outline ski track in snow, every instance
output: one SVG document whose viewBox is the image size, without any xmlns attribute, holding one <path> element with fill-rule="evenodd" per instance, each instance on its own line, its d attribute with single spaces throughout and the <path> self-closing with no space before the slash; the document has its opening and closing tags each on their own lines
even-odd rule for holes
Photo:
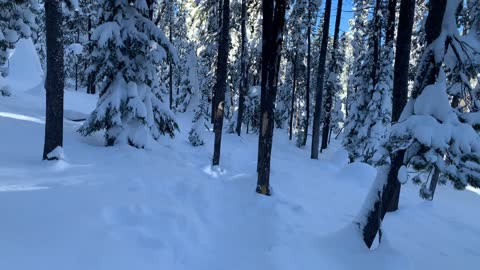
<svg viewBox="0 0 480 270">
<path fill-rule="evenodd" d="M 207 138 L 207 146 L 192 148 L 186 140 L 190 122 L 190 115 L 177 115 L 182 132 L 173 140 L 164 137 L 150 150 L 137 150 L 127 146 L 103 147 L 101 133 L 85 139 L 75 132 L 81 123 L 65 120 L 65 160 L 56 162 L 41 162 L 44 126 L 44 96 L 33 89 L 24 93 L 16 91 L 11 98 L 0 98 L 0 140 L 2 144 L 0 160 L 0 240 L 0 269 L 106 269 L 250 269 L 454 269 L 474 269 L 480 258 L 480 219 L 477 214 L 480 196 L 472 191 L 457 192 L 450 187 L 440 186 L 433 202 L 422 201 L 418 196 L 418 187 L 407 184 L 403 191 L 399 211 L 387 216 L 384 226 L 385 240 L 377 250 L 369 251 L 364 247 L 352 223 L 375 176 L 375 169 L 360 163 L 347 164 L 346 153 L 335 143 L 317 160 L 309 160 L 308 149 L 297 149 L 282 131 L 276 130 L 272 158 L 273 197 L 258 196 L 254 191 L 256 180 L 256 135 L 224 135 L 220 168 L 210 168 L 213 138 Z M 87 115 L 95 105 L 95 97 L 66 91 L 66 109 Z"/>
</svg>

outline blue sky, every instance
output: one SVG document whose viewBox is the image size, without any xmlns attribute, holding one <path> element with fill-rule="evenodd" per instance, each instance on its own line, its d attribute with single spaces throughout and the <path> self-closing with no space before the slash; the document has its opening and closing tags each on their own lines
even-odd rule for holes
<svg viewBox="0 0 480 270">
<path fill-rule="evenodd" d="M 352 9 L 352 1 L 354 0 L 343 0 L 342 17 L 341 25 L 340 27 L 341 33 L 344 31 L 348 31 L 349 27 L 348 21 L 352 18 L 353 14 Z M 330 20 L 330 32 L 333 34 L 336 15 L 338 2 L 337 0 L 333 0 L 332 3 L 332 10 Z M 320 13 L 321 15 L 324 11 L 324 6 L 325 0 L 323 0 L 322 8 L 321 8 Z"/>
</svg>

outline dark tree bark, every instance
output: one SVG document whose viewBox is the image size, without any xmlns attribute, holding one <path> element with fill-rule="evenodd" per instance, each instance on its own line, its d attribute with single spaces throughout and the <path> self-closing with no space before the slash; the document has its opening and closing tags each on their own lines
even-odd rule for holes
<svg viewBox="0 0 480 270">
<path fill-rule="evenodd" d="M 389 0 L 388 5 L 388 13 L 386 35 L 385 40 L 385 44 L 387 44 L 393 41 L 394 39 L 395 29 L 396 9 L 397 4 L 397 0 Z"/>
<path fill-rule="evenodd" d="M 363 236 L 365 244 L 370 248 L 379 229 L 387 211 L 386 210 L 395 200 L 395 194 L 398 190 L 396 183 L 398 183 L 398 170 L 403 165 L 404 159 L 404 151 L 400 151 L 392 156 L 392 163 L 389 170 L 386 183 L 374 204 L 370 210 L 367 217 L 367 223 L 363 229 Z M 395 72 L 400 73 L 399 77 L 393 79 L 395 83 L 402 78 L 404 78 L 401 83 L 406 84 L 408 76 L 408 61 L 413 23 L 415 0 L 402 0 L 400 7 L 400 15 L 397 39 L 397 52 L 395 66 Z M 439 0 L 430 2 L 429 12 L 426 23 L 426 28 L 427 46 L 433 42 L 441 33 L 443 18 L 446 7 L 446 0 Z M 430 58 L 426 67 L 420 66 L 420 70 L 413 95 L 416 97 L 426 85 L 434 83 L 438 74 L 438 65 L 433 58 L 433 54 L 430 54 Z M 405 99 L 406 92 L 398 86 L 397 91 L 394 90 L 394 98 L 401 101 Z M 400 102 L 396 101 L 397 109 L 394 105 L 393 117 L 399 118 L 401 111 Z"/>
<path fill-rule="evenodd" d="M 311 151 L 311 159 L 318 159 L 320 143 L 320 122 L 323 98 L 323 91 L 327 50 L 329 31 L 331 8 L 332 0 L 326 0 L 325 7 L 324 19 L 322 30 L 322 37 L 320 53 L 319 58 L 319 64 L 317 76 L 317 81 L 315 99 L 315 106 L 313 124 L 312 144 Z"/>
<path fill-rule="evenodd" d="M 223 15 L 220 37 L 216 77 L 215 92 L 215 96 L 214 127 L 215 138 L 214 145 L 214 151 L 212 163 L 213 166 L 219 165 L 220 159 L 221 144 L 223 125 L 224 112 L 225 94 L 227 83 L 227 66 L 229 46 L 229 25 L 230 5 L 229 0 L 223 0 L 222 17 Z"/>
<path fill-rule="evenodd" d="M 248 89 L 247 62 L 247 54 L 246 50 L 247 46 L 246 18 L 246 0 L 242 0 L 241 15 L 241 78 L 239 94 L 239 104 L 237 118 L 236 128 L 236 132 L 240 137 L 243 119 L 244 110 L 245 110 L 244 106 L 246 93 Z"/>
<path fill-rule="evenodd" d="M 212 95 L 211 112 L 212 110 L 211 117 L 211 123 L 215 125 L 215 121 L 216 111 L 219 103 L 224 103 L 224 99 L 220 98 L 223 102 L 217 100 L 216 92 L 216 88 L 215 85 L 212 89 Z M 219 46 L 222 42 L 221 39 L 223 38 L 222 33 L 220 28 L 222 28 L 223 22 L 222 24 L 223 16 L 223 10 L 224 4 L 223 0 L 219 0 L 216 15 L 218 15 L 218 25 L 217 29 L 220 29 L 220 33 L 218 34 L 219 40 Z M 218 55 L 217 62 L 217 68 L 218 68 L 220 59 L 220 55 Z M 220 48 L 218 48 L 218 52 L 220 53 Z M 218 75 L 218 71 L 217 69 L 216 74 L 217 75 Z M 217 77 L 217 81 L 218 83 L 218 79 Z"/>
<path fill-rule="evenodd" d="M 61 1 L 57 0 L 45 0 L 45 9 L 46 19 L 45 23 L 46 27 L 47 66 L 47 72 L 45 84 L 46 96 L 46 113 L 45 136 L 43 156 L 43 160 L 48 160 L 57 159 L 57 157 L 49 157 L 48 154 L 58 147 L 63 147 L 63 117 L 64 95 L 64 56 L 63 41 L 62 18 L 62 12 Z"/>
<path fill-rule="evenodd" d="M 372 89 L 373 87 L 374 89 L 378 82 L 378 76 L 380 51 L 380 38 L 382 29 L 380 23 L 380 16 L 379 11 L 381 8 L 381 4 L 382 4 L 381 0 L 376 0 L 376 4 L 375 5 L 373 18 L 374 20 L 374 26 L 373 31 L 375 31 L 372 42 L 373 44 L 373 61 L 371 69 L 370 78 L 370 79 L 372 83 Z"/>
<path fill-rule="evenodd" d="M 170 58 L 169 63 L 169 103 L 171 111 L 174 107 L 173 92 L 173 59 Z M 173 45 L 173 17 L 174 15 L 173 4 L 170 4 L 171 6 L 169 22 L 169 40 L 172 45 Z"/>
<path fill-rule="evenodd" d="M 283 33 L 285 22 L 285 17 L 287 2 L 286 0 L 263 0 L 262 10 L 263 16 L 262 47 L 262 67 L 261 90 L 261 104 L 260 113 L 261 111 L 260 125 L 261 129 L 259 133 L 258 161 L 257 168 L 258 176 L 256 192 L 265 195 L 270 195 L 270 183 L 269 185 L 271 152 L 274 126 L 274 105 L 276 97 L 279 69 L 283 39 Z"/>
<path fill-rule="evenodd" d="M 334 88 L 333 84 L 328 82 L 326 90 L 325 108 L 325 112 L 324 123 L 322 133 L 322 140 L 321 151 L 327 148 L 329 140 L 330 130 L 331 112 L 333 104 Z M 343 0 L 338 0 L 336 18 L 334 33 L 333 47 L 332 52 L 332 57 L 331 59 L 332 63 L 332 67 L 336 68 L 338 59 L 336 54 L 338 45 L 340 25 L 341 19 Z M 332 71 L 337 73 L 337 70 Z"/>
<path fill-rule="evenodd" d="M 308 135 L 310 116 L 310 91 L 311 69 L 311 15 L 311 8 L 312 10 L 311 0 L 308 0 L 307 9 L 308 7 L 307 16 L 308 20 L 307 31 L 307 58 L 306 81 L 306 90 L 305 101 L 306 105 L 305 110 L 306 115 L 304 125 L 304 135 L 302 143 L 302 147 L 306 145 L 308 139 Z"/>
<path fill-rule="evenodd" d="M 400 14 L 397 38 L 394 71 L 393 96 L 392 103 L 392 122 L 394 123 L 398 121 L 403 110 L 407 102 L 408 96 L 408 77 L 410 56 L 412 29 L 413 25 L 415 5 L 414 1 L 401 1 L 401 10 L 407 10 Z M 394 153 L 392 160 L 392 164 L 390 170 L 392 171 L 391 176 L 387 181 L 393 185 L 394 192 L 391 203 L 384 206 L 384 211 L 390 212 L 397 211 L 400 197 L 401 185 L 397 178 L 398 172 L 402 165 L 405 153 L 404 149 Z M 389 24 L 387 29 L 386 42 L 393 42 L 396 1 L 390 0 L 389 5 L 389 16 L 388 20 Z M 407 3 L 412 2 L 413 4 Z"/>
<path fill-rule="evenodd" d="M 295 54 L 292 65 L 293 67 L 293 81 L 291 101 L 290 119 L 289 126 L 289 140 L 292 140 L 293 132 L 294 107 L 296 90 L 296 86 L 297 68 L 297 55 L 295 52 Z"/>
<path fill-rule="evenodd" d="M 87 82 L 87 93 L 90 94 L 95 94 L 94 77 L 94 75 L 91 71 L 88 75 Z M 92 37 L 92 20 L 90 16 L 89 15 L 88 22 L 88 38 L 89 42 L 88 47 L 89 54 L 90 56 L 93 50 L 91 35 Z"/>
</svg>

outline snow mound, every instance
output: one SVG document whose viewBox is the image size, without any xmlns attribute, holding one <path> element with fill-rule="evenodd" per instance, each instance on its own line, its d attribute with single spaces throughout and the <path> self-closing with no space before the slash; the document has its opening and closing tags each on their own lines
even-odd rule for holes
<svg viewBox="0 0 480 270">
<path fill-rule="evenodd" d="M 39 58 L 32 40 L 30 39 L 21 39 L 16 43 L 16 48 L 11 55 L 9 62 L 9 71 L 5 82 L 12 87 L 12 92 L 22 91 L 23 92 L 36 87 L 42 83 L 43 79 L 43 72 Z"/>
</svg>

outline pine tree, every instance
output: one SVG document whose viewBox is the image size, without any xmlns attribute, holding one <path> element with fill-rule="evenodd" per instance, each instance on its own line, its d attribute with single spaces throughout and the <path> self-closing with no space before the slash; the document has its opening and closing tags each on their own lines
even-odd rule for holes
<svg viewBox="0 0 480 270">
<path fill-rule="evenodd" d="M 351 96 L 353 101 L 349 106 L 349 116 L 345 126 L 343 144 L 348 152 L 351 161 L 358 161 L 367 162 L 372 156 L 369 152 L 371 147 L 369 138 L 372 119 L 370 117 L 369 105 L 372 100 L 373 95 L 378 79 L 377 74 L 379 66 L 378 59 L 380 26 L 379 1 L 377 0 L 377 4 L 374 9 L 374 18 L 368 25 L 363 25 L 364 17 L 369 13 L 357 12 L 355 15 L 360 17 L 354 19 L 360 23 L 354 27 L 362 27 L 357 31 L 360 33 L 354 34 L 354 42 L 360 45 L 365 37 L 366 39 L 363 49 L 357 48 L 360 50 L 354 63 L 353 71 L 350 81 L 350 86 L 353 91 Z M 384 99 L 379 96 L 374 101 L 380 102 Z M 365 9 L 365 6 L 358 6 L 359 9 Z M 360 4 L 369 4 L 367 3 L 357 3 Z"/>
<path fill-rule="evenodd" d="M 138 148 L 146 148 L 151 138 L 157 140 L 162 135 L 167 134 L 173 137 L 175 131 L 178 127 L 173 117 L 162 101 L 160 83 L 157 74 L 157 67 L 165 63 L 166 55 L 178 61 L 174 49 L 165 35 L 149 18 L 149 8 L 144 1 L 138 0 L 131 4 L 126 0 L 112 1 L 100 0 L 101 10 L 99 17 L 99 24 L 92 33 L 93 49 L 91 56 L 92 62 L 87 71 L 95 76 L 96 90 L 101 94 L 96 108 L 79 130 L 81 134 L 86 136 L 101 130 L 105 130 L 106 146 L 125 143 Z"/>
</svg>

